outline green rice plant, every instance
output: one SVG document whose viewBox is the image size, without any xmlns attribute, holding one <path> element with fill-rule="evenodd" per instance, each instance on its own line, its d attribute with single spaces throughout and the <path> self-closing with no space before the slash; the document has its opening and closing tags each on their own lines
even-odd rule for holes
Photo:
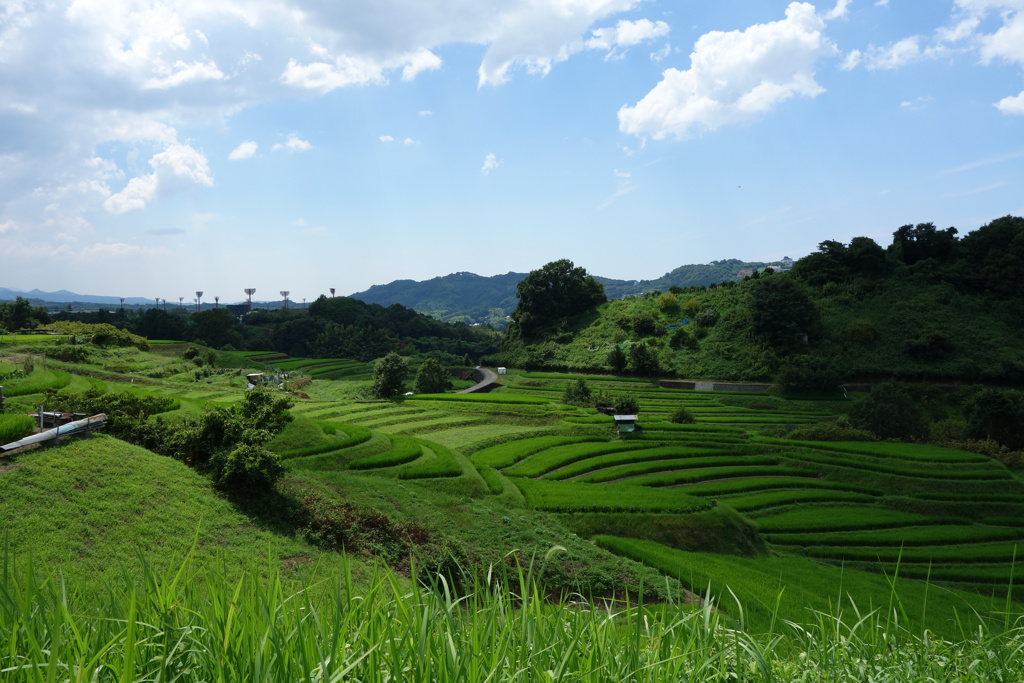
<svg viewBox="0 0 1024 683">
<path fill-rule="evenodd" d="M 813 546 L 806 549 L 808 556 L 824 559 L 872 562 L 872 561 L 905 565 L 913 563 L 955 564 L 978 563 L 1002 563 L 1007 570 L 1024 548 L 1024 542 L 1012 543 L 993 543 L 971 542 L 961 545 L 917 546 L 910 547 L 888 546 L 847 546 L 843 545 L 831 546 Z"/>
<path fill-rule="evenodd" d="M 15 414 L 0 414 L 0 445 L 4 445 L 18 441 L 23 438 L 32 434 L 35 430 L 36 423 L 33 419 L 27 415 Z"/>
<path fill-rule="evenodd" d="M 902 580 L 906 572 L 901 566 L 899 576 L 835 567 L 793 557 L 745 557 L 678 551 L 650 541 L 607 536 L 596 536 L 599 545 L 659 569 L 676 578 L 694 592 L 704 596 L 749 632 L 778 634 L 781 623 L 796 624 L 794 644 L 800 644 L 792 673 L 781 680 L 869 680 L 853 672 L 868 665 L 877 674 L 874 664 L 882 660 L 881 651 L 899 642 L 909 632 L 928 630 L 960 643 L 969 638 L 968 629 L 1004 628 L 1003 612 L 1012 623 L 1020 608 L 1004 600 L 987 598 L 976 593 L 945 589 L 937 600 L 935 588 L 923 582 Z M 936 680 L 970 680 L 972 675 L 962 673 L 968 665 L 947 660 L 935 670 Z M 917 656 L 904 651 L 904 674 L 894 669 L 881 680 L 913 680 L 905 673 L 909 665 L 916 671 Z M 837 679 L 826 673 L 823 678 L 803 678 L 809 669 L 826 663 L 835 670 L 849 671 Z M 803 638 L 811 633 L 830 634 L 831 649 L 824 651 Z M 851 656 L 850 669 L 841 668 L 839 661 Z M 950 665 L 961 672 L 951 678 Z M 852 636 L 862 627 L 861 636 Z"/>
<path fill-rule="evenodd" d="M 785 489 L 752 494 L 733 496 L 725 498 L 719 498 L 719 502 L 740 512 L 749 513 L 766 509 L 803 503 L 827 502 L 832 503 L 871 503 L 876 499 L 872 496 L 855 492 L 823 489 L 819 490 L 801 489 Z"/>
<path fill-rule="evenodd" d="M 948 545 L 957 545 L 1024 539 L 1024 531 L 1018 528 L 978 525 L 959 525 L 934 524 L 930 525 L 850 531 L 834 531 L 811 533 L 788 533 L 766 534 L 771 542 L 784 545 L 811 546 L 878 546 L 901 547 Z"/>
<path fill-rule="evenodd" d="M 575 462 L 602 455 L 619 452 L 652 448 L 652 444 L 643 442 L 628 442 L 617 441 L 600 443 L 575 443 L 547 448 L 523 459 L 510 467 L 504 468 L 504 473 L 509 476 L 537 477 Z"/>
<path fill-rule="evenodd" d="M 475 393 L 471 394 L 418 394 L 406 397 L 405 401 L 435 401 L 495 404 L 531 404 L 535 405 L 548 404 L 550 400 L 546 398 L 505 393 Z"/>
<path fill-rule="evenodd" d="M 329 423 L 336 429 L 340 429 L 347 435 L 343 438 L 316 445 L 279 452 L 283 459 L 290 459 L 320 454 L 331 453 L 349 448 L 367 441 L 372 437 L 372 431 L 368 428 L 360 425 L 340 423 Z"/>
<path fill-rule="evenodd" d="M 416 441 L 422 446 L 425 451 L 430 451 L 435 456 L 426 458 L 421 462 L 416 462 L 398 472 L 398 479 L 425 479 L 434 478 L 457 477 L 463 473 L 463 467 L 457 460 L 451 450 L 439 444 L 417 439 Z"/>
<path fill-rule="evenodd" d="M 570 444 L 589 442 L 607 442 L 607 438 L 599 437 L 573 436 L 553 436 L 549 435 L 519 439 L 504 442 L 478 451 L 472 454 L 471 459 L 474 464 L 490 466 L 499 470 L 512 465 L 529 456 L 554 447 Z"/>
<path fill-rule="evenodd" d="M 656 422 L 644 422 L 641 424 L 643 431 L 689 432 L 731 434 L 747 436 L 745 430 L 741 428 L 709 424 L 699 424 L 695 423 L 687 424 L 678 424 L 665 421 L 658 421 Z"/>
<path fill-rule="evenodd" d="M 570 482 L 556 482 L 515 477 L 511 479 L 523 493 L 530 507 L 557 512 L 639 512 L 643 511 L 658 512 L 694 512 L 709 509 L 715 502 L 695 497 L 678 490 L 662 490 L 636 486 L 609 484 L 600 485 Z"/>
<path fill-rule="evenodd" d="M 631 484 L 643 486 L 665 487 L 695 485 L 704 482 L 719 480 L 730 480 L 738 478 L 768 479 L 807 476 L 812 476 L 814 472 L 806 469 L 773 465 L 767 466 L 760 465 L 752 466 L 710 467 L 705 469 L 685 470 L 651 474 L 634 477 L 629 480 Z"/>
<path fill-rule="evenodd" d="M 813 447 L 819 450 L 848 452 L 872 456 L 941 463 L 992 463 L 992 459 L 980 454 L 930 445 L 888 442 L 809 442 L 762 437 L 757 440 L 797 448 Z"/>
<path fill-rule="evenodd" d="M 942 469 L 933 467 L 927 468 L 909 466 L 898 460 L 882 461 L 867 461 L 853 457 L 841 457 L 804 451 L 785 452 L 786 457 L 790 459 L 835 467 L 842 467 L 880 473 L 895 476 L 925 479 L 946 479 L 959 481 L 978 480 L 1005 480 L 1012 479 L 1011 473 L 1004 467 L 993 461 L 992 466 L 984 469 L 956 469 L 951 464 Z M 977 468 L 979 463 L 969 463 L 970 467 Z"/>
<path fill-rule="evenodd" d="M 8 397 L 15 397 L 41 393 L 50 390 L 57 390 L 67 387 L 71 382 L 71 375 L 66 372 L 51 369 L 47 371 L 37 370 L 24 378 L 12 380 L 9 384 L 4 384 L 4 394 Z"/>
<path fill-rule="evenodd" d="M 763 533 L 789 533 L 823 531 L 835 532 L 853 530 L 881 529 L 926 524 L 955 524 L 964 523 L 963 519 L 936 517 L 881 508 L 862 506 L 808 506 L 797 509 L 757 518 L 758 529 Z"/>
<path fill-rule="evenodd" d="M 505 489 L 503 478 L 497 470 L 488 466 L 480 466 L 476 468 L 487 485 L 489 492 L 494 495 L 501 495 Z"/>
<path fill-rule="evenodd" d="M 366 457 L 357 459 L 349 463 L 349 467 L 356 470 L 392 467 L 408 463 L 418 458 L 423 454 L 421 442 L 412 437 L 397 435 L 388 435 L 392 447 L 386 451 Z"/>
<path fill-rule="evenodd" d="M 592 457 L 571 463 L 553 470 L 543 476 L 547 479 L 565 479 L 577 477 L 598 470 L 633 463 L 640 463 L 665 460 L 716 455 L 738 455 L 742 453 L 741 448 L 721 448 L 694 446 L 687 444 L 663 446 L 637 450 L 625 450 Z"/>
<path fill-rule="evenodd" d="M 822 490 L 849 491 L 874 496 L 883 495 L 881 490 L 867 486 L 839 481 L 802 477 L 768 477 L 764 478 L 745 478 L 740 480 L 707 482 L 689 486 L 688 490 L 691 494 L 701 496 L 716 496 L 784 488 L 799 490 L 803 489 Z"/>
<path fill-rule="evenodd" d="M 726 456 L 674 458 L 630 463 L 596 470 L 575 478 L 574 481 L 593 483 L 611 482 L 628 480 L 630 484 L 648 480 L 646 475 L 661 473 L 672 473 L 671 481 L 680 481 L 677 477 L 684 477 L 686 482 L 701 481 L 731 476 L 739 472 L 758 471 L 773 471 L 778 459 L 771 456 L 746 456 L 728 455 Z"/>
</svg>

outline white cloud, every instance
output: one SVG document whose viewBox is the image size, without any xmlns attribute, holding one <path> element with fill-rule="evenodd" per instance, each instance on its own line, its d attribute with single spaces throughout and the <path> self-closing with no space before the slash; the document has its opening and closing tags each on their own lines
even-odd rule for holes
<svg viewBox="0 0 1024 683">
<path fill-rule="evenodd" d="M 848 8 L 852 0 L 837 0 L 837 2 L 833 9 L 827 12 L 822 17 L 827 20 L 832 20 L 845 17 L 848 12 Z"/>
<path fill-rule="evenodd" d="M 198 185 L 208 187 L 214 185 L 207 159 L 203 154 L 186 144 L 173 144 L 163 151 L 154 155 L 148 162 L 153 169 L 153 173 L 132 178 L 123 190 L 108 197 L 103 205 L 107 211 L 118 214 L 143 208 L 156 198 L 184 190 Z"/>
<path fill-rule="evenodd" d="M 664 71 L 662 81 L 633 107 L 624 106 L 618 112 L 620 130 L 626 133 L 662 139 L 668 136 L 682 138 L 703 130 L 713 130 L 724 124 L 748 121 L 794 96 L 814 97 L 825 91 L 814 79 L 814 65 L 820 57 L 833 55 L 838 51 L 823 33 L 824 23 L 811 4 L 794 2 L 787 7 L 785 20 L 751 26 L 744 31 L 709 32 L 698 39 L 690 56 L 691 66 L 687 71 L 671 68 Z"/>
<path fill-rule="evenodd" d="M 631 177 L 631 173 L 627 172 L 622 172 L 617 169 L 613 170 L 613 175 L 618 178 L 627 179 Z"/>
<path fill-rule="evenodd" d="M 925 55 L 920 46 L 920 36 L 910 36 L 885 47 L 869 46 L 867 53 L 863 55 L 863 62 L 866 69 L 873 70 L 888 70 L 900 68 L 909 64 L 923 59 Z"/>
<path fill-rule="evenodd" d="M 420 116 L 432 116 L 433 112 L 429 110 L 422 110 L 418 112 L 419 117 Z"/>
<path fill-rule="evenodd" d="M 1009 96 L 1002 99 L 994 105 L 1000 111 L 1004 114 L 1011 115 L 1020 115 L 1024 116 L 1024 90 L 1016 96 Z"/>
<path fill-rule="evenodd" d="M 414 145 L 419 144 L 419 142 L 411 138 L 406 137 L 403 141 L 403 145 Z"/>
<path fill-rule="evenodd" d="M 884 7 L 888 7 L 889 3 L 889 0 L 876 0 L 875 5 L 877 6 Z"/>
<path fill-rule="evenodd" d="M 379 140 L 384 143 L 389 143 L 394 142 L 395 138 L 393 136 L 387 135 L 383 135 L 379 137 Z"/>
<path fill-rule="evenodd" d="M 650 54 L 650 59 L 655 62 L 660 62 L 669 56 L 672 52 L 672 48 L 671 44 L 666 43 L 661 49 L 657 51 Z"/>
<path fill-rule="evenodd" d="M 8 233 L 12 233 L 17 230 L 17 226 L 15 222 L 11 220 L 7 220 L 0 223 L 0 235 Z"/>
<path fill-rule="evenodd" d="M 488 153 L 485 158 L 484 163 L 481 169 L 481 174 L 487 175 L 492 171 L 499 167 L 502 162 L 498 159 L 494 153 Z"/>
<path fill-rule="evenodd" d="M 615 27 L 593 29 L 591 36 L 585 43 L 585 48 L 603 50 L 608 52 L 606 59 L 620 55 L 619 49 L 632 47 L 668 35 L 670 28 L 666 22 L 660 21 L 653 22 L 647 19 L 643 19 L 636 21 L 620 20 Z"/>
<path fill-rule="evenodd" d="M 228 156 L 229 160 L 243 160 L 252 158 L 256 153 L 258 149 L 258 144 L 253 141 L 244 141 L 235 148 Z"/>
<path fill-rule="evenodd" d="M 277 143 L 272 146 L 272 151 L 284 151 L 297 152 L 308 151 L 314 147 L 309 142 L 300 138 L 295 132 L 288 135 L 286 142 L 282 143 Z"/>
<path fill-rule="evenodd" d="M 848 53 L 840 65 L 840 69 L 845 70 L 851 70 L 860 64 L 863 55 L 860 50 L 854 49 Z"/>
<path fill-rule="evenodd" d="M 402 69 L 402 81 L 409 81 L 414 80 L 419 73 L 426 71 L 436 70 L 440 68 L 442 61 L 437 55 L 428 50 L 424 49 L 419 51 L 414 55 L 410 57 L 408 62 Z"/>
</svg>

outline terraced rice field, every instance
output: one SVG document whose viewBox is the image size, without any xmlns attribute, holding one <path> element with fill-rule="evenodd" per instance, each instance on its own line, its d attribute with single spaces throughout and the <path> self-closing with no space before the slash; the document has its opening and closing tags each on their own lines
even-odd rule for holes
<svg viewBox="0 0 1024 683">
<path fill-rule="evenodd" d="M 631 379 L 593 378 L 590 384 L 614 397 L 629 393 L 640 401 L 640 431 L 620 439 L 609 416 L 558 403 L 568 377 L 530 372 L 493 394 L 416 396 L 399 402 L 300 402 L 292 412 L 334 429 L 333 442 L 311 452 L 287 454 L 289 467 L 322 471 L 339 470 L 422 481 L 447 481 L 495 495 L 516 496 L 528 506 L 557 513 L 684 514 L 721 507 L 750 519 L 774 553 L 884 572 L 900 571 L 900 575 L 970 587 L 1008 584 L 1020 542 L 1024 549 L 1024 486 L 1001 464 L 982 455 L 926 446 L 868 442 L 845 443 L 799 441 L 759 436 L 752 430 L 774 424 L 800 425 L 827 419 L 827 413 L 796 408 L 776 399 L 657 388 Z M 682 405 L 697 419 L 693 424 L 670 424 L 668 416 Z"/>
</svg>

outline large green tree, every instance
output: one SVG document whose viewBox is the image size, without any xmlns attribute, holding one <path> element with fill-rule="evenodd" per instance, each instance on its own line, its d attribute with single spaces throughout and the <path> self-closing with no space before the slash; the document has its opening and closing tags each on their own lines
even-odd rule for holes
<svg viewBox="0 0 1024 683">
<path fill-rule="evenodd" d="M 397 352 L 391 352 L 375 363 L 371 388 L 371 394 L 377 398 L 392 398 L 404 393 L 404 386 L 408 373 L 408 367 L 406 362 Z"/>
<path fill-rule="evenodd" d="M 421 365 L 414 380 L 413 392 L 419 394 L 442 393 L 452 388 L 451 376 L 436 358 L 429 357 Z"/>
<path fill-rule="evenodd" d="M 782 349 L 798 346 L 798 335 L 811 333 L 818 320 L 818 313 L 816 307 L 802 287 L 792 277 L 782 274 L 762 278 L 750 284 L 747 301 L 754 333 L 775 348 Z"/>
<path fill-rule="evenodd" d="M 576 314 L 607 300 L 602 285 L 583 268 L 574 266 L 572 261 L 564 259 L 548 263 L 540 269 L 532 271 L 517 285 L 518 304 L 511 317 L 523 336 L 529 338 L 541 328 L 551 323 Z"/>
</svg>

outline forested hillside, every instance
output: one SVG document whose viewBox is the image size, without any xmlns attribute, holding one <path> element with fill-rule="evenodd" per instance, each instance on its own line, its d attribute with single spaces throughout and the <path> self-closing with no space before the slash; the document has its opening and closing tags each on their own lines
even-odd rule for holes
<svg viewBox="0 0 1024 683">
<path fill-rule="evenodd" d="M 516 286 L 527 274 L 510 272 L 505 274 L 486 277 L 467 272 L 460 272 L 424 281 L 399 280 L 383 285 L 375 285 L 363 292 L 350 295 L 367 303 L 385 306 L 398 303 L 444 321 L 488 324 L 497 329 L 503 329 L 507 324 L 507 318 L 516 306 Z M 704 264 L 683 265 L 656 279 L 650 280 L 623 280 L 594 276 L 610 299 L 670 288 L 705 285 L 731 280 L 740 280 L 744 275 L 771 265 L 763 262 L 744 262 L 733 258 Z"/>
</svg>

